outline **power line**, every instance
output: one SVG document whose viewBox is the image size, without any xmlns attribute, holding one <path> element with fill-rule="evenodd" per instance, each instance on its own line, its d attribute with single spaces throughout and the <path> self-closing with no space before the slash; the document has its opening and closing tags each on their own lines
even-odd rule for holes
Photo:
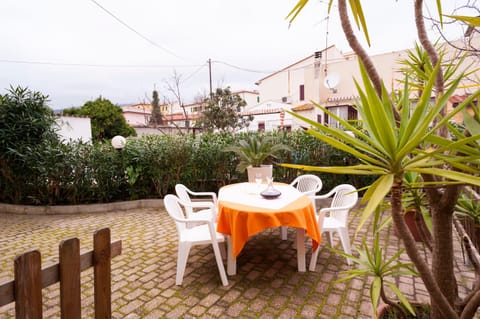
<svg viewBox="0 0 480 319">
<path fill-rule="evenodd" d="M 231 64 L 227 62 L 216 60 L 218 61 L 211 61 L 214 63 L 219 63 L 242 71 L 254 73 L 261 73 L 263 74 L 268 73 L 272 73 L 276 71 L 266 70 L 259 70 L 249 69 Z"/>
<path fill-rule="evenodd" d="M 188 68 L 197 67 L 200 65 L 128 65 L 106 64 L 70 63 L 53 62 L 45 61 L 38 61 L 18 60 L 0 59 L 0 63 L 24 64 L 39 65 L 57 66 L 78 67 L 91 67 L 96 68 L 94 67 L 103 68 L 179 68 L 184 67 Z M 201 65 L 202 68 L 204 65 Z"/>
<path fill-rule="evenodd" d="M 152 40 L 148 38 L 133 28 L 116 16 L 114 14 L 94 0 L 89 0 L 92 2 L 124 26 L 145 40 L 154 46 L 176 57 L 180 59 L 184 59 L 172 51 L 158 44 Z"/>
<path fill-rule="evenodd" d="M 183 83 L 187 81 L 201 70 L 205 67 L 206 67 L 207 63 L 204 64 L 200 66 L 193 72 L 180 82 L 182 82 Z"/>
</svg>

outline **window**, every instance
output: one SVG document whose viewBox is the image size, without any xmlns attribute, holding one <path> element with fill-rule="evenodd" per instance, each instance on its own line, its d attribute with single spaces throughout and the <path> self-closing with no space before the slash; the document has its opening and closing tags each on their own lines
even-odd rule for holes
<svg viewBox="0 0 480 319">
<path fill-rule="evenodd" d="M 322 115 L 321 114 L 317 114 L 317 123 L 322 123 Z"/>
<path fill-rule="evenodd" d="M 300 101 L 304 101 L 305 97 L 304 86 L 303 84 L 299 86 L 299 99 Z"/>
<path fill-rule="evenodd" d="M 265 122 L 258 122 L 258 131 L 265 131 Z"/>
<path fill-rule="evenodd" d="M 344 120 L 354 120 L 358 119 L 357 110 L 350 105 L 343 105 L 339 106 L 335 106 L 327 107 L 327 109 L 338 117 Z M 340 127 L 340 125 L 336 119 L 329 117 L 326 113 L 325 115 L 325 124 L 327 124 L 330 126 L 338 128 Z"/>
</svg>

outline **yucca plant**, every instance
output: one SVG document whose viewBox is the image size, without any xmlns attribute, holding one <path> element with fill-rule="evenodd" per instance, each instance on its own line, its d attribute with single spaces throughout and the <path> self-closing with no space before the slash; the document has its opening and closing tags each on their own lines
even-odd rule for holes
<svg viewBox="0 0 480 319">
<path fill-rule="evenodd" d="M 439 64 L 432 70 L 432 75 L 428 80 L 416 105 L 413 107 L 409 98 L 411 92 L 407 78 L 404 84 L 404 88 L 396 105 L 392 105 L 384 86 L 382 86 L 382 97 L 378 96 L 361 62 L 362 85 L 355 81 L 360 96 L 357 107 L 358 112 L 362 120 L 362 128 L 357 128 L 319 105 L 316 106 L 343 125 L 342 129 L 322 125 L 292 112 L 290 113 L 311 125 L 307 132 L 336 148 L 340 149 L 355 156 L 362 162 L 358 165 L 341 167 L 322 167 L 288 164 L 284 166 L 300 169 L 341 174 L 373 175 L 378 177 L 366 190 L 363 199 L 365 206 L 358 228 L 362 227 L 381 203 L 389 196 L 392 220 L 405 246 L 407 253 L 419 272 L 432 298 L 443 312 L 454 318 L 458 316 L 441 291 L 429 266 L 416 247 L 415 242 L 404 221 L 402 201 L 404 176 L 408 172 L 441 177 L 437 180 L 431 179 L 418 184 L 421 186 L 444 187 L 458 183 L 480 185 L 480 177 L 476 176 L 479 168 L 471 163 L 478 163 L 480 156 L 480 148 L 476 147 L 480 135 L 467 137 L 459 135 L 457 141 L 453 142 L 436 134 L 440 127 L 447 125 L 449 120 L 480 95 L 480 91 L 476 92 L 449 114 L 441 118 L 440 113 L 460 82 L 461 77 L 456 78 L 446 92 L 432 105 L 430 101 L 436 74 L 439 70 Z M 479 302 L 471 298 L 465 303 L 472 302 L 471 307 L 478 307 Z M 392 109 L 396 109 L 401 118 L 396 118 Z M 447 229 L 451 231 L 451 225 L 444 225 Z M 354 136 L 349 135 L 345 130 L 351 131 Z"/>
<path fill-rule="evenodd" d="M 431 319 L 458 318 L 473 318 L 480 304 L 480 284 L 474 284 L 471 292 L 463 298 L 459 296 L 454 268 L 453 239 L 453 213 L 462 183 L 478 185 L 480 181 L 478 176 L 480 160 L 480 119 L 477 105 L 472 103 L 478 98 L 479 90 L 475 91 L 451 113 L 447 115 L 447 101 L 456 89 L 462 76 L 454 75 L 457 61 L 451 61 L 452 67 L 442 67 L 442 55 L 430 40 L 426 27 L 425 0 L 416 0 L 410 3 L 415 18 L 416 36 L 426 55 L 418 61 L 429 63 L 423 68 L 417 68 L 414 75 L 415 85 L 413 89 L 405 78 L 403 93 L 399 101 L 393 102 L 393 98 L 388 95 L 378 71 L 356 35 L 351 16 L 369 44 L 369 36 L 361 0 L 328 0 L 328 12 L 334 7 L 338 10 L 341 27 L 346 40 L 362 64 L 363 90 L 358 85 L 360 98 L 358 108 L 365 130 L 359 130 L 331 114 L 325 109 L 321 109 L 355 134 L 354 138 L 342 131 L 322 126 L 311 121 L 312 128 L 310 133 L 338 148 L 350 153 L 361 160 L 363 164 L 349 167 L 321 168 L 316 170 L 333 173 L 374 175 L 378 177 L 365 193 L 366 209 L 360 227 L 385 196 L 390 195 L 391 216 L 411 260 L 415 264 L 430 295 Z M 424 261 L 404 223 L 402 213 L 403 176 L 408 171 L 422 174 L 429 204 L 432 214 L 433 235 L 432 258 L 428 263 Z M 476 117 L 464 116 L 465 127 L 471 121 L 475 130 L 467 130 L 472 135 L 464 135 L 447 122 L 460 110 L 464 110 L 467 105 L 474 109 Z M 287 17 L 291 23 L 310 0 L 299 0 Z M 479 25 L 480 17 L 449 16 L 454 20 L 467 22 L 471 27 Z M 442 11 L 442 0 L 436 0 L 436 6 L 441 27 L 445 16 Z M 418 103 L 414 108 L 410 101 L 415 92 L 419 92 Z M 480 277 L 480 260 L 475 269 L 476 275 Z M 436 102 L 430 104 L 432 97 Z"/>
<path fill-rule="evenodd" d="M 381 213 L 381 209 L 377 208 L 374 215 L 373 230 L 373 241 L 371 247 L 364 238 L 361 248 L 355 248 L 360 257 L 352 255 L 336 249 L 331 249 L 335 252 L 342 255 L 357 264 L 357 268 L 349 269 L 341 273 L 344 277 L 340 278 L 337 282 L 341 282 L 350 280 L 360 276 L 366 276 L 373 277 L 370 287 L 370 296 L 373 309 L 377 309 L 380 298 L 385 303 L 389 305 L 405 315 L 411 314 L 414 315 L 415 311 L 408 300 L 391 279 L 397 276 L 416 276 L 418 275 L 414 268 L 413 264 L 409 262 L 400 262 L 399 258 L 404 252 L 403 248 L 393 255 L 387 258 L 380 244 L 379 232 L 382 228 Z M 386 289 L 388 288 L 393 292 L 400 302 L 398 303 L 389 298 Z"/>
<path fill-rule="evenodd" d="M 468 196 L 463 192 L 459 198 L 455 207 L 457 215 L 463 216 L 469 219 L 476 225 L 480 226 L 480 200 Z"/>
<path fill-rule="evenodd" d="M 233 152 L 238 156 L 239 162 L 236 168 L 238 172 L 244 172 L 248 166 L 257 167 L 266 164 L 270 164 L 275 159 L 276 159 L 280 152 L 285 151 L 291 151 L 291 148 L 287 145 L 275 143 L 272 137 L 259 134 L 249 134 L 243 139 L 239 140 L 237 144 L 225 148 L 224 151 Z"/>
</svg>

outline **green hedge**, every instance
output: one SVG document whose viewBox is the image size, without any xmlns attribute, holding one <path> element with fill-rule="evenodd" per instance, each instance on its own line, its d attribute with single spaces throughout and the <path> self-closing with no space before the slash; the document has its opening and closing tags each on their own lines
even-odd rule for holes
<svg viewBox="0 0 480 319">
<path fill-rule="evenodd" d="M 50 141 L 30 148 L 21 155 L 21 163 L 1 161 L 5 178 L 0 181 L 0 201 L 6 203 L 46 205 L 97 203 L 136 199 L 159 198 L 174 191 L 174 184 L 182 183 L 198 191 L 217 191 L 222 186 L 230 183 L 246 181 L 246 173 L 239 173 L 235 171 L 237 160 L 233 153 L 222 151 L 226 146 L 236 142 L 243 134 L 204 134 L 196 137 L 190 136 L 151 135 L 129 139 L 125 148 L 121 151 L 114 150 L 109 141 L 93 145 L 77 143 L 67 145 Z M 289 132 L 255 133 L 272 135 L 278 142 L 291 146 L 294 151 L 283 153 L 278 162 L 328 166 L 342 166 L 356 163 L 356 159 L 329 146 L 302 131 Z M 350 183 L 359 188 L 369 184 L 372 177 L 349 176 L 342 174 L 326 174 L 318 173 L 324 183 L 323 189 L 327 191 L 339 183 Z M 303 172 L 274 165 L 274 176 L 276 181 L 289 182 Z"/>
</svg>

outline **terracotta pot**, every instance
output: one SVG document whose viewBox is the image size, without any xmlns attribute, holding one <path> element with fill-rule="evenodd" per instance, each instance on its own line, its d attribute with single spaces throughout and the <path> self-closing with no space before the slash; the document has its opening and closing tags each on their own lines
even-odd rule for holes
<svg viewBox="0 0 480 319">
<path fill-rule="evenodd" d="M 376 313 L 376 318 L 379 319 L 392 319 L 401 318 L 400 316 L 396 315 L 391 312 L 393 308 L 390 305 L 386 304 L 382 304 L 377 307 Z M 407 318 L 428 319 L 429 317 L 429 305 L 427 305 L 419 303 L 411 303 L 412 307 L 417 311 L 417 317 L 412 316 L 408 316 Z M 372 318 L 375 318 L 375 316 L 372 316 Z"/>
<path fill-rule="evenodd" d="M 247 168 L 248 178 L 248 182 L 253 183 L 255 183 L 255 178 L 256 174 L 261 174 L 262 176 L 263 182 L 266 183 L 266 178 L 268 177 L 272 177 L 273 165 L 263 165 L 259 167 L 254 167 L 250 166 Z"/>
<path fill-rule="evenodd" d="M 423 218 L 422 216 L 420 219 L 420 224 L 417 224 L 416 220 L 416 216 L 417 212 L 414 210 L 410 210 L 404 213 L 404 218 L 407 225 L 414 238 L 417 242 L 421 242 L 422 241 L 422 237 L 420 231 L 418 227 L 422 228 L 427 237 L 430 237 L 431 235 L 427 227 Z M 395 234 L 398 235 L 396 228 L 394 228 Z"/>
</svg>

